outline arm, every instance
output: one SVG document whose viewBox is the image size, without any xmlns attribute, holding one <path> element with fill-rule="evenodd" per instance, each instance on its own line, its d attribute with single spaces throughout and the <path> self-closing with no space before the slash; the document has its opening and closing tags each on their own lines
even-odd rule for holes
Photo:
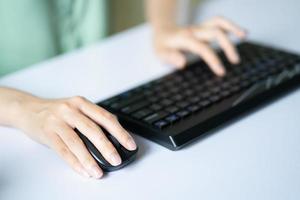
<svg viewBox="0 0 300 200">
<path fill-rule="evenodd" d="M 63 99 L 58 99 L 54 100 L 38 98 L 27 93 L 13 89 L 0 87 L 0 125 L 5 125 L 14 127 L 23 130 L 28 136 L 37 141 L 48 146 L 58 153 L 74 170 L 86 177 L 91 177 L 100 178 L 103 173 L 74 130 L 75 127 L 88 138 L 95 145 L 105 158 L 109 162 L 113 165 L 120 165 L 121 159 L 116 150 L 106 137 L 99 126 L 100 125 L 112 134 L 115 138 L 119 140 L 122 145 L 129 150 L 134 150 L 136 145 L 129 133 L 120 125 L 116 117 L 102 108 L 94 104 L 82 97 L 75 97 Z"/>
<path fill-rule="evenodd" d="M 177 14 L 176 15 L 177 5 L 177 0 L 162 0 L 164 1 L 158 0 L 148 0 L 146 1 L 147 5 L 146 4 L 147 12 L 147 16 L 148 20 L 151 24 L 154 31 L 155 32 L 163 31 L 165 29 L 171 29 L 176 28 Z"/>
<path fill-rule="evenodd" d="M 147 0 L 147 16 L 149 21 L 153 28 L 154 36 L 154 46 L 157 53 L 161 58 L 163 60 L 180 68 L 184 67 L 187 61 L 183 53 L 185 51 L 193 53 L 200 56 L 208 65 L 215 74 L 221 76 L 225 75 L 225 68 L 215 52 L 209 44 L 216 41 L 224 52 L 230 62 L 234 64 L 239 63 L 239 55 L 234 45 L 229 39 L 228 35 L 232 34 L 241 39 L 245 38 L 246 34 L 244 30 L 232 22 L 222 17 L 215 17 L 199 25 L 193 25 L 185 27 L 181 27 L 177 25 L 176 20 L 177 0 Z"/>
<path fill-rule="evenodd" d="M 17 127 L 18 122 L 17 122 L 19 114 L 18 112 L 20 105 L 22 101 L 25 101 L 25 99 L 33 98 L 33 97 L 24 93 L 19 92 L 19 91 L 8 88 L 0 88 L 0 125 L 4 125 L 8 126 Z"/>
</svg>

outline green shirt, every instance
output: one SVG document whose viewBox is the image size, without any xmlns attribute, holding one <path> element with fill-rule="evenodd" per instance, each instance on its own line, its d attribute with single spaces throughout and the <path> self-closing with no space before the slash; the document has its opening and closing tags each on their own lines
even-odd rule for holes
<svg viewBox="0 0 300 200">
<path fill-rule="evenodd" d="M 4 75 L 15 71 L 54 56 L 74 49 L 95 42 L 106 35 L 106 0 L 0 0 L 0 77 Z"/>
</svg>

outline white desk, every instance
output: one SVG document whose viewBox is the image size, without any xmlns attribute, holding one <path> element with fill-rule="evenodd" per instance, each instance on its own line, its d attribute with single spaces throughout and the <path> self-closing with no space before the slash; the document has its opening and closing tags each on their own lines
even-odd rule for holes
<svg viewBox="0 0 300 200">
<path fill-rule="evenodd" d="M 110 174 L 101 180 L 85 179 L 75 173 L 52 151 L 30 140 L 18 130 L 0 127 L 0 199 L 10 200 L 15 199 L 73 199 L 206 199 L 257 199 L 300 199 L 300 136 L 299 132 L 300 128 L 300 90 L 290 95 L 222 130 L 177 152 L 170 151 L 156 144 L 136 136 L 140 149 L 136 162 L 121 170 Z M 114 37 L 94 46 L 54 59 L 17 73 L 0 80 L 0 85 L 5 85 L 25 90 L 40 96 L 53 98 L 77 95 L 82 95 L 92 100 L 96 101 L 171 71 L 170 67 L 162 66 L 152 52 L 149 27 L 142 26 Z"/>
</svg>

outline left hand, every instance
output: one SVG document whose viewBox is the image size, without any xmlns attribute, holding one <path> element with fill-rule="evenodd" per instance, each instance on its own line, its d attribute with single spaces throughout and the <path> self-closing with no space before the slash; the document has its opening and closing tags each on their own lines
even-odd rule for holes
<svg viewBox="0 0 300 200">
<path fill-rule="evenodd" d="M 234 45 L 230 40 L 228 36 L 232 34 L 236 36 L 240 39 L 244 39 L 246 36 L 246 31 L 227 19 L 220 17 L 215 17 L 197 26 L 181 27 L 171 27 L 158 29 L 154 31 L 154 44 L 156 52 L 161 58 L 163 60 L 170 64 L 174 65 L 179 68 L 183 68 L 186 64 L 187 61 L 182 51 L 190 52 L 200 56 L 208 65 L 210 68 L 216 75 L 221 76 L 225 75 L 225 68 L 215 52 L 209 44 L 216 41 L 223 51 L 230 62 L 236 65 L 240 60 L 239 55 Z"/>
</svg>

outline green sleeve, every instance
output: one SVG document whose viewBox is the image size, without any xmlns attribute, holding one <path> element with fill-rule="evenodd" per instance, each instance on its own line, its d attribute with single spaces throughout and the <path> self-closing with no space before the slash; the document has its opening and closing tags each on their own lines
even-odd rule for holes
<svg viewBox="0 0 300 200">
<path fill-rule="evenodd" d="M 70 51 L 76 48 L 84 46 L 95 42 L 104 37 L 107 32 L 107 0 L 21 0 L 11 0 L 7 1 L 0 1 L 0 25 L 1 29 L 0 34 L 0 77 L 4 75 L 24 68 L 52 57 L 56 55 Z"/>
</svg>

